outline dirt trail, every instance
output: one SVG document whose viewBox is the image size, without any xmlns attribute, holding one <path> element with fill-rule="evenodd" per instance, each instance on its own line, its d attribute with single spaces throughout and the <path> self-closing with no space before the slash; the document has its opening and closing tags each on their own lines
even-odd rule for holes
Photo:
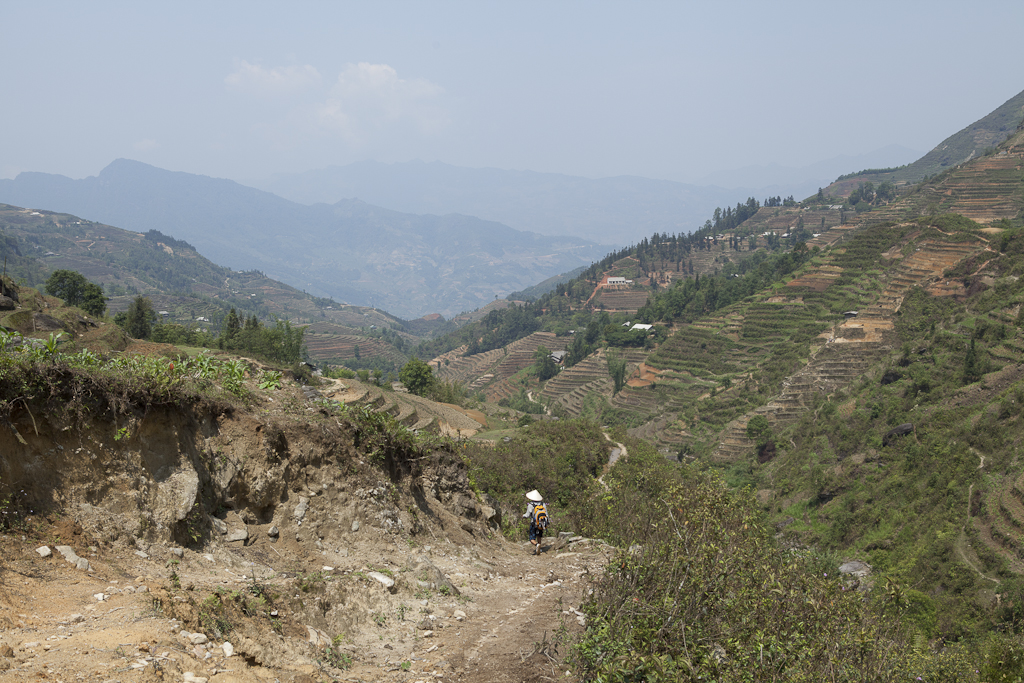
<svg viewBox="0 0 1024 683">
<path fill-rule="evenodd" d="M 309 683 L 316 681 L 542 681 L 566 678 L 553 638 L 561 629 L 580 630 L 577 612 L 589 578 L 601 571 L 612 551 L 601 543 L 573 537 L 545 539 L 542 555 L 530 555 L 527 543 L 510 543 L 498 530 L 502 513 L 471 492 L 466 466 L 455 452 L 367 454 L 357 443 L 362 432 L 312 403 L 302 388 L 289 385 L 269 395 L 255 397 L 249 410 L 210 407 L 150 409 L 132 422 L 129 438 L 116 438 L 119 425 L 95 418 L 86 430 L 53 421 L 42 411 L 14 415 L 27 443 L 0 429 L 0 481 L 26 497 L 7 508 L 18 516 L 0 538 L 0 681 L 114 682 Z M 89 567 L 75 568 L 55 548 L 67 544 Z"/>
<path fill-rule="evenodd" d="M 607 442 L 613 443 L 615 447 L 610 454 L 609 460 L 605 468 L 605 472 L 616 463 L 620 457 L 624 459 L 628 458 L 628 451 L 624 444 L 613 441 L 607 432 L 602 432 L 603 435 Z"/>
<path fill-rule="evenodd" d="M 224 640 L 238 648 L 249 635 L 242 629 L 197 647 L 181 636 L 182 622 L 169 617 L 159 600 L 184 601 L 191 594 L 201 597 L 216 591 L 243 591 L 253 584 L 236 554 L 221 548 L 207 554 L 184 550 L 179 565 L 125 551 L 86 553 L 94 571 L 84 572 L 72 567 L 57 553 L 42 559 L 31 540 L 9 535 L 0 540 L 6 561 L 0 579 L 2 642 L 11 647 L 10 656 L 0 656 L 0 681 L 188 681 L 186 673 L 215 682 L 348 680 L 353 681 L 543 681 L 566 676 L 554 641 L 558 629 L 579 630 L 577 612 L 585 581 L 607 561 L 609 549 L 591 541 L 546 540 L 541 556 L 530 555 L 525 546 L 498 540 L 463 546 L 446 543 L 424 548 L 378 548 L 373 565 L 396 567 L 417 555 L 429 557 L 459 591 L 458 596 L 423 590 L 412 596 L 401 587 L 393 597 L 371 580 L 365 589 L 402 605 L 397 611 L 380 609 L 380 622 L 343 634 L 341 649 L 353 660 L 349 670 L 333 669 L 322 662 L 324 649 L 311 645 L 308 625 L 289 623 L 288 605 L 279 608 L 286 623 L 278 657 L 266 652 L 262 666 L 250 654 L 225 657 Z M 273 554 L 260 583 L 282 593 L 296 591 L 286 553 Z M 367 566 L 365 557 L 326 572 L 341 581 Z M 184 590 L 168 593 L 172 568 Z M 399 585 L 415 584 L 415 578 L 395 570 Z"/>
</svg>

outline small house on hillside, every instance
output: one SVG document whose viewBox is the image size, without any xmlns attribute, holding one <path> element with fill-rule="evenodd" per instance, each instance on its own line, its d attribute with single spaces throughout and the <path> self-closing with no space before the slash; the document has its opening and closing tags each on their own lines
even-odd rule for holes
<svg viewBox="0 0 1024 683">
<path fill-rule="evenodd" d="M 607 284 L 611 285 L 632 284 L 633 280 L 629 280 L 624 277 L 608 277 Z"/>
</svg>

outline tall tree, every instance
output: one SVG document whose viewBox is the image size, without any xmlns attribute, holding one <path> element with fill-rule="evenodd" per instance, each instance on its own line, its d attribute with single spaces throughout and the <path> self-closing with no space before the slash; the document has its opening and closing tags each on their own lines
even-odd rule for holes
<svg viewBox="0 0 1024 683">
<path fill-rule="evenodd" d="M 106 299 L 102 287 L 89 281 L 81 274 L 75 271 L 61 269 L 53 272 L 45 283 L 45 289 L 48 294 L 62 299 L 67 305 L 81 308 L 92 315 L 102 316 L 106 308 Z"/>
<path fill-rule="evenodd" d="M 126 312 L 115 317 L 115 322 L 122 326 L 128 335 L 136 339 L 147 339 L 151 334 L 153 326 L 156 320 L 156 315 L 151 300 L 146 297 L 140 295 L 133 300 Z"/>
<path fill-rule="evenodd" d="M 617 394 L 625 384 L 626 365 L 627 366 L 626 360 L 620 357 L 616 354 L 609 353 L 607 356 L 607 364 L 609 373 L 613 379 L 614 385 L 613 395 Z"/>
<path fill-rule="evenodd" d="M 399 378 L 402 383 L 411 393 L 422 396 L 426 394 L 434 383 L 435 378 L 429 364 L 413 356 L 409 361 L 401 370 L 399 374 Z"/>
<path fill-rule="evenodd" d="M 558 367 L 551 355 L 551 353 L 545 346 L 540 345 L 534 353 L 534 368 L 537 374 L 539 380 L 544 381 L 556 375 L 558 371 Z"/>
</svg>

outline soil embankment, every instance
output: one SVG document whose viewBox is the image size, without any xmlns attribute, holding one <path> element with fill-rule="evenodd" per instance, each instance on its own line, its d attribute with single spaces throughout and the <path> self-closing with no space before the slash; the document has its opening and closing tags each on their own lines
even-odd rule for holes
<svg viewBox="0 0 1024 683">
<path fill-rule="evenodd" d="M 587 578 L 607 561 L 608 549 L 594 542 L 549 539 L 538 558 L 496 532 L 501 513 L 472 495 L 460 460 L 442 451 L 414 458 L 400 452 L 364 453 L 359 428 L 316 410 L 294 386 L 257 400 L 251 408 L 206 407 L 150 409 L 118 424 L 98 419 L 70 426 L 24 408 L 11 417 L 25 443 L 0 429 L 0 477 L 20 499 L 10 501 L 8 528 L 0 539 L 0 680 L 113 681 L 416 681 L 543 681 L 565 676 L 555 633 L 579 628 L 578 606 Z M 56 547 L 67 546 L 89 566 L 75 567 Z"/>
</svg>

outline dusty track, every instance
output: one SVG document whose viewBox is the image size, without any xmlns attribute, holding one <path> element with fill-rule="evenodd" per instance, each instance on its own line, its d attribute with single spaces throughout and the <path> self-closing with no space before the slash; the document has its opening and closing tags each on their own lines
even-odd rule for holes
<svg viewBox="0 0 1024 683">
<path fill-rule="evenodd" d="M 197 648 L 180 635 L 184 623 L 169 617 L 165 606 L 194 596 L 200 601 L 215 591 L 244 591 L 253 581 L 243 578 L 246 563 L 223 547 L 205 555 L 187 549 L 177 566 L 155 557 L 166 549 L 152 548 L 154 555 L 144 559 L 127 551 L 85 553 L 95 569 L 87 573 L 73 568 L 58 555 L 41 559 L 32 539 L 8 536 L 1 540 L 5 559 L 1 581 L 3 637 L 13 656 L 0 657 L 0 681 L 183 681 L 187 672 L 213 682 L 346 680 L 351 681 L 543 681 L 565 676 L 564 649 L 555 644 L 558 632 L 579 630 L 576 609 L 587 578 L 606 562 L 607 548 L 585 540 L 568 549 L 564 541 L 548 540 L 541 556 L 531 556 L 523 546 L 499 540 L 464 546 L 445 543 L 431 548 L 378 547 L 373 565 L 394 567 L 399 588 L 394 596 L 371 582 L 363 588 L 402 606 L 400 619 L 394 610 L 380 609 L 383 621 L 343 635 L 341 650 L 353 659 L 349 670 L 334 669 L 325 662 L 324 649 L 308 643 L 309 631 L 285 595 L 280 617 L 286 622 L 276 666 L 272 654 L 262 666 L 250 655 L 224 657 L 224 639 L 238 647 L 248 636 L 243 629 Z M 400 568 L 416 555 L 425 556 L 453 582 L 462 596 L 407 594 L 416 581 Z M 273 554 L 268 576 L 259 582 L 283 594 L 296 590 L 287 556 Z M 368 568 L 365 557 L 329 572 L 340 581 Z M 174 568 L 183 589 L 174 592 L 168 577 Z"/>
</svg>

